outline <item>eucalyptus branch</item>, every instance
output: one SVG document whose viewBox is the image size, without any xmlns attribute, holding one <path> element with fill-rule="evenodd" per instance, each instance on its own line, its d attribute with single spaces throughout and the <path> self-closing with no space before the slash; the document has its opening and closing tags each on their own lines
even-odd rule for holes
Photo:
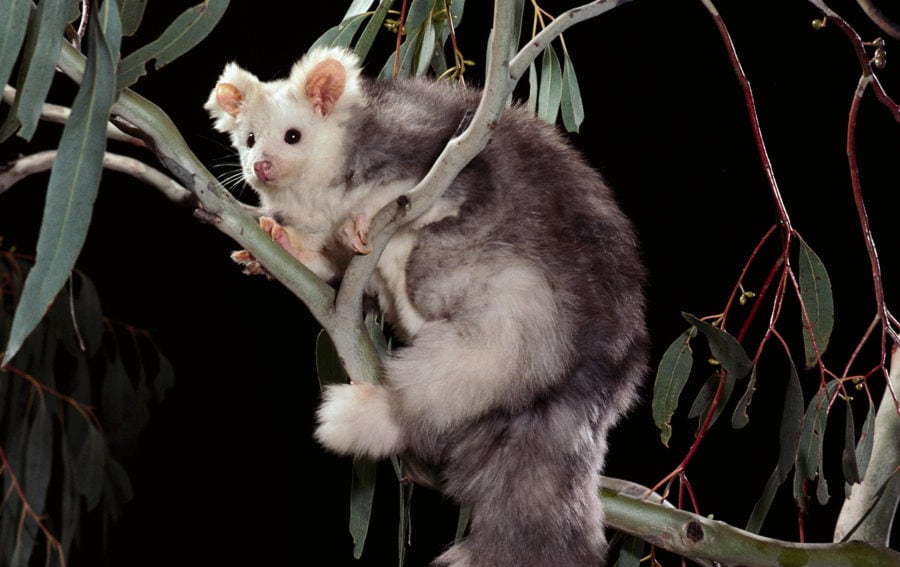
<svg viewBox="0 0 900 567">
<path fill-rule="evenodd" d="M 507 58 L 513 37 L 515 11 L 509 2 L 495 1 L 492 31 L 482 99 L 464 132 L 450 140 L 428 173 L 406 196 L 382 209 L 372 220 L 370 231 L 370 255 L 354 257 L 344 275 L 336 303 L 337 325 L 347 328 L 363 329 L 360 315 L 364 288 L 390 238 L 402 227 L 413 221 L 430 209 L 458 174 L 485 146 L 518 80 L 541 51 L 556 37 L 572 25 L 608 11 L 631 0 L 598 0 L 591 3 L 565 12 L 533 39 L 510 63 Z M 365 332 L 357 331 L 357 339 L 367 341 Z M 352 353 L 335 344 L 339 352 L 346 356 Z"/>
<path fill-rule="evenodd" d="M 808 544 L 790 543 L 763 537 L 733 527 L 725 523 L 642 499 L 603 479 L 599 493 L 608 526 L 633 535 L 649 543 L 691 559 L 710 562 L 715 565 L 752 565 L 756 567 L 780 567 L 784 565 L 826 565 L 833 567 L 864 565 L 892 565 L 900 563 L 900 553 L 888 548 L 861 542 Z"/>
<path fill-rule="evenodd" d="M 104 154 L 103 165 L 105 169 L 127 174 L 158 190 L 170 200 L 177 204 L 196 205 L 196 200 L 192 193 L 167 175 L 139 160 L 128 156 L 108 152 Z M 47 171 L 52 167 L 57 155 L 57 150 L 48 150 L 19 158 L 4 168 L 0 168 L 0 195 L 27 176 Z"/>
<path fill-rule="evenodd" d="M 42 120 L 59 124 L 65 124 L 69 118 L 71 110 L 67 107 L 49 103 L 44 103 L 42 107 L 41 116 Z M 144 146 L 143 142 L 139 139 L 123 132 L 112 124 L 108 124 L 106 134 L 108 139 L 124 142 L 138 146 Z M 2 100 L 7 104 L 11 106 L 15 100 L 16 94 L 16 89 L 8 85 L 4 85 Z"/>
<path fill-rule="evenodd" d="M 321 324 L 328 330 L 332 318 L 334 290 L 314 275 L 260 229 L 256 221 L 204 166 L 191 150 L 169 116 L 153 103 L 126 88 L 112 108 L 113 114 L 126 121 L 141 133 L 142 139 L 162 163 L 200 203 L 203 212 L 201 216 L 214 223 L 217 228 L 250 251 L 272 276 L 276 278 L 303 301 Z M 86 59 L 72 47 L 64 43 L 57 66 L 77 83 L 82 79 Z"/>
</svg>

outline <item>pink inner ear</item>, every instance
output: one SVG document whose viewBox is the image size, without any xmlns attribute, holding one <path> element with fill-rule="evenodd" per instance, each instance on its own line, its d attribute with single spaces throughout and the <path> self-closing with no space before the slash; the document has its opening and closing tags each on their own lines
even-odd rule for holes
<svg viewBox="0 0 900 567">
<path fill-rule="evenodd" d="M 334 59 L 328 59 L 316 65 L 310 72 L 306 82 L 305 92 L 307 97 L 312 103 L 315 110 L 324 117 L 330 113 L 334 105 L 343 93 L 346 82 L 346 72 L 342 64 Z"/>
<path fill-rule="evenodd" d="M 219 83 L 216 87 L 216 101 L 222 110 L 233 117 L 236 117 L 240 111 L 241 102 L 243 98 L 240 91 L 233 84 L 227 83 Z"/>
</svg>

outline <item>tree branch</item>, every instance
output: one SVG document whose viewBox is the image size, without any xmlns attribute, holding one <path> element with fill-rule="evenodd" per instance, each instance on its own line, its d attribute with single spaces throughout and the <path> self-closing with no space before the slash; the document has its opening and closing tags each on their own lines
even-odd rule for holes
<svg viewBox="0 0 900 567">
<path fill-rule="evenodd" d="M 763 537 L 733 527 L 725 523 L 656 503 L 635 496 L 614 481 L 603 478 L 599 495 L 604 507 L 607 525 L 679 555 L 720 565 L 752 565 L 756 567 L 781 567 L 785 565 L 827 565 L 831 567 L 851 567 L 859 565 L 892 565 L 900 563 L 900 553 L 884 547 L 861 542 L 810 544 L 790 543 Z"/>
<path fill-rule="evenodd" d="M 130 175 L 152 187 L 156 188 L 175 204 L 196 205 L 196 200 L 192 193 L 162 172 L 137 159 L 118 154 L 108 152 L 104 154 L 103 163 L 104 168 Z M 51 168 L 57 154 L 57 150 L 49 150 L 22 157 L 12 162 L 5 168 L 0 165 L 0 195 L 27 176 L 47 171 Z"/>
</svg>

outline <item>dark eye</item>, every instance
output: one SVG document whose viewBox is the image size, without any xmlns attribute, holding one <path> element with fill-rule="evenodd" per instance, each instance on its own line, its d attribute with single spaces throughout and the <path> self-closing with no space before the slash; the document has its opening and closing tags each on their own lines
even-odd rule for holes
<svg viewBox="0 0 900 567">
<path fill-rule="evenodd" d="M 299 130 L 293 128 L 286 131 L 284 137 L 284 141 L 288 144 L 292 145 L 298 143 L 301 138 L 301 134 Z"/>
<path fill-rule="evenodd" d="M 247 144 L 248 148 L 252 148 L 255 144 L 256 140 L 255 138 L 255 134 L 251 132 L 248 136 L 246 142 L 246 146 Z"/>
</svg>

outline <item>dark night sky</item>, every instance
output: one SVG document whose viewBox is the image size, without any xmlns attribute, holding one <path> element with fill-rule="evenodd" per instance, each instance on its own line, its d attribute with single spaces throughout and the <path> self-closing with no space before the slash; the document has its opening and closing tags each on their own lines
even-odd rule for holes
<svg viewBox="0 0 900 567">
<path fill-rule="evenodd" d="M 155 192 L 120 174 L 105 176 L 91 231 L 78 265 L 96 282 L 107 316 L 150 330 L 175 366 L 177 384 L 166 401 L 156 409 L 137 453 L 128 462 L 136 497 L 111 535 L 113 565 L 228 564 L 352 564 L 347 522 L 348 461 L 325 454 L 310 438 L 318 389 L 311 352 L 318 328 L 301 304 L 275 282 L 242 276 L 227 255 L 237 246 Z M 651 276 L 649 322 L 654 343 L 654 365 L 667 345 L 687 327 L 679 312 L 707 315 L 720 312 L 748 255 L 776 218 L 740 91 L 713 23 L 700 1 L 637 0 L 565 34 L 581 83 L 588 119 L 573 140 L 616 187 L 623 206 L 637 224 Z M 754 89 L 774 171 L 795 227 L 826 263 L 835 287 L 837 323 L 826 361 L 838 372 L 874 313 L 870 275 L 850 191 L 844 147 L 847 112 L 860 73 L 847 39 L 833 25 L 816 32 L 809 23 L 817 14 L 807 1 L 772 0 L 751 2 L 718 1 Z M 134 89 L 168 111 L 200 158 L 213 166 L 232 159 L 224 137 L 213 131 L 202 105 L 226 61 L 235 60 L 264 79 L 283 75 L 316 37 L 340 19 L 345 2 L 319 2 L 288 17 L 271 2 L 235 0 L 218 28 L 194 51 L 138 83 Z M 749 428 L 734 432 L 723 419 L 710 436 L 689 473 L 703 512 L 742 527 L 776 460 L 778 421 L 787 370 L 777 355 L 761 369 Z M 862 106 L 859 130 L 862 177 L 890 306 L 900 265 L 889 198 L 895 191 L 900 129 L 885 109 L 868 96 Z M 649 397 L 612 436 L 607 473 L 651 485 L 677 465 L 690 443 L 695 422 L 682 418 L 699 381 L 686 393 L 670 450 L 661 446 L 649 413 Z M 413 545 L 407 565 L 422 566 L 451 540 L 456 524 L 452 506 L 423 489 L 417 492 L 413 515 Z M 0 196 L 0 230 L 5 244 L 33 250 L 42 204 L 42 177 Z M 372 548 L 358 565 L 395 565 L 395 484 L 392 469 L 384 466 L 370 537 Z M 463 52 L 481 66 L 490 10 L 471 1 L 460 30 Z M 784 490 L 763 533 L 788 540 L 796 537 L 795 513 Z M 828 541 L 836 508 L 815 506 L 807 527 L 810 541 Z M 191 2 L 149 3 L 147 38 Z M 869 40 L 879 35 L 851 0 L 829 2 Z M 900 97 L 900 67 L 895 62 L 879 73 L 888 92 Z M 801 335 L 791 307 L 781 326 L 792 341 Z M 834 504 L 840 499 L 840 470 L 829 478 Z M 0 148 L 4 159 L 28 147 L 12 144 Z M 575 3 L 547 2 L 541 4 L 552 13 Z M 757 286 L 773 255 L 748 280 Z"/>
</svg>

